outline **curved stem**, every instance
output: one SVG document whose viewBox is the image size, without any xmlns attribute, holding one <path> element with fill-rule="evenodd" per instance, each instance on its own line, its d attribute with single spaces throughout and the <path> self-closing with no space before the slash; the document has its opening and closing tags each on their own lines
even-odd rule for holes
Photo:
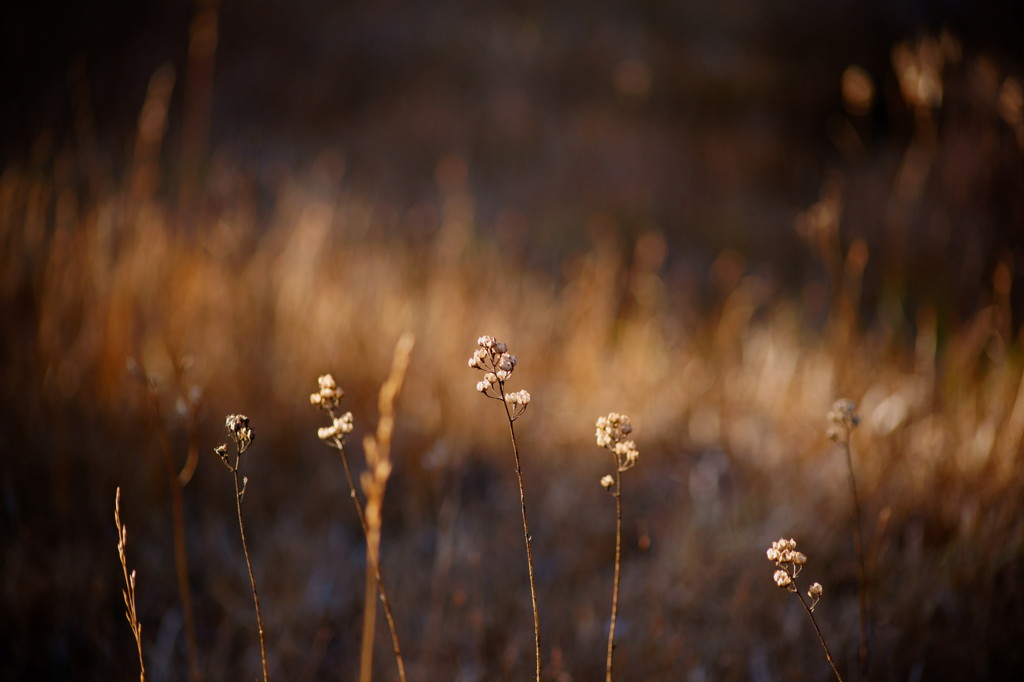
<svg viewBox="0 0 1024 682">
<path fill-rule="evenodd" d="M 258 626 L 263 676 L 264 682 L 269 682 L 264 633 L 264 628 L 254 574 L 248 550 L 242 515 L 241 504 L 243 488 L 239 485 L 238 468 L 237 459 L 232 471 L 235 488 L 235 496 L 242 544 L 253 594 Z"/>
<path fill-rule="evenodd" d="M 606 682 L 611 682 L 612 678 L 614 642 L 617 614 L 617 608 L 619 592 L 621 553 L 622 506 L 621 499 L 621 471 L 616 458 L 615 462 L 616 480 L 614 497 L 616 501 L 616 537 L 612 603 L 606 663 Z"/>
<path fill-rule="evenodd" d="M 860 679 L 867 680 L 869 655 L 868 646 L 868 615 L 866 570 L 859 499 L 853 469 L 851 452 L 848 440 L 840 444 L 847 461 L 855 527 L 854 539 L 857 564 L 859 624 L 859 646 L 858 655 Z"/>
<path fill-rule="evenodd" d="M 537 604 L 531 541 L 528 525 L 525 498 L 525 490 L 521 468 L 520 458 L 516 441 L 513 423 L 514 419 L 506 401 L 502 399 L 508 420 L 515 459 L 521 502 L 521 509 L 528 566 L 534 624 L 536 667 L 536 681 L 540 682 L 541 676 L 541 658 L 539 620 L 539 616 Z M 504 384 L 499 384 L 503 397 L 504 395 Z"/>
<path fill-rule="evenodd" d="M 808 615 L 817 634 L 820 642 L 823 648 L 827 659 L 838 681 L 839 682 L 844 682 L 839 672 L 825 640 L 811 609 L 797 587 L 795 581 L 793 583 L 794 592 L 800 601 Z"/>
</svg>

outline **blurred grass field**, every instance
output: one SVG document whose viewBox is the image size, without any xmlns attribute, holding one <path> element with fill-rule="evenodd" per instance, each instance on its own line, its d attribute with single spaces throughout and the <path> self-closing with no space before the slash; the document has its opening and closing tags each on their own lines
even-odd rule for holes
<svg viewBox="0 0 1024 682">
<path fill-rule="evenodd" d="M 197 443 L 198 465 L 184 492 L 189 565 L 204 679 L 254 679 L 259 671 L 258 649 L 228 480 L 211 450 L 221 439 L 225 414 L 247 413 L 258 437 L 245 462 L 247 531 L 265 615 L 272 678 L 353 679 L 357 663 L 365 550 L 336 455 L 316 440 L 321 418 L 308 404 L 319 374 L 333 372 L 355 417 L 354 451 L 376 423 L 376 395 L 399 335 L 410 330 L 418 340 L 397 413 L 393 476 L 384 507 L 382 559 L 412 678 L 426 680 L 522 679 L 532 672 L 532 632 L 512 462 L 500 414 L 476 394 L 466 362 L 480 333 L 504 339 L 520 359 L 513 384 L 534 396 L 518 427 L 533 532 L 545 669 L 552 680 L 589 680 L 601 677 L 613 549 L 614 505 L 597 483 L 609 463 L 593 441 L 594 419 L 614 409 L 631 415 L 642 459 L 624 481 L 626 529 L 616 669 L 628 680 L 827 680 L 829 672 L 803 614 L 773 583 L 763 550 L 778 536 L 795 537 L 810 558 L 806 575 L 826 586 L 817 614 L 847 679 L 856 679 L 857 589 L 845 461 L 826 435 L 826 412 L 840 396 L 856 400 L 862 420 L 853 440 L 868 563 L 873 680 L 1010 679 L 1024 662 L 1024 517 L 1021 513 L 1024 374 L 1015 292 L 1024 124 L 1019 82 L 992 61 L 952 52 L 946 37 L 905 43 L 893 50 L 893 92 L 909 120 L 905 143 L 859 149 L 856 114 L 836 135 L 850 153 L 823 177 L 820 199 L 794 213 L 793 229 L 806 244 L 803 280 L 795 283 L 736 249 L 724 249 L 702 263 L 655 223 L 626 229 L 615 216 L 595 211 L 553 264 L 524 217 L 480 218 L 471 165 L 456 153 L 438 158 L 433 196 L 412 206 L 384 202 L 348 186 L 340 158 L 330 153 L 269 182 L 225 154 L 211 153 L 205 188 L 187 203 L 176 196 L 162 149 L 171 83 L 152 77 L 129 161 L 116 173 L 83 145 L 58 147 L 42 162 L 10 163 L 0 174 L 0 303 L 3 313 L 2 605 L 0 676 L 6 679 L 127 679 L 138 673 L 123 614 L 112 520 L 114 489 L 120 485 L 150 680 L 185 679 L 186 666 L 160 439 L 167 433 L 178 467 Z M 375 665 L 380 680 L 393 674 L 382 628 Z M 844 103 L 857 105 L 857 73 L 850 72 Z M 153 381 L 151 392 L 128 367 L 141 368 Z"/>
</svg>

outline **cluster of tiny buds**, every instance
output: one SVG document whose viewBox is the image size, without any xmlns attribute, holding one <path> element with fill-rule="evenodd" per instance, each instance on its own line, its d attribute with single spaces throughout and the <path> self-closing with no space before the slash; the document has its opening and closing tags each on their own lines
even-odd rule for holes
<svg viewBox="0 0 1024 682">
<path fill-rule="evenodd" d="M 477 348 L 469 359 L 468 364 L 469 368 L 479 369 L 486 372 L 487 383 L 492 384 L 502 383 L 510 377 L 518 361 L 516 356 L 507 352 L 507 345 L 491 336 L 482 336 L 477 339 Z M 483 391 L 478 383 L 478 390 Z"/>
<path fill-rule="evenodd" d="M 605 417 L 598 417 L 596 424 L 596 441 L 598 446 L 610 450 L 615 456 L 618 469 L 621 472 L 633 467 L 637 462 L 639 455 L 635 442 L 626 438 L 633 431 L 630 419 L 627 415 L 611 412 Z M 601 483 L 604 485 L 604 478 Z"/>
<path fill-rule="evenodd" d="M 314 407 L 325 410 L 330 410 L 338 406 L 345 392 L 339 388 L 331 374 L 326 374 L 318 378 L 319 391 L 310 395 L 310 402 Z"/>
<path fill-rule="evenodd" d="M 485 373 L 483 379 L 476 383 L 476 390 L 487 397 L 505 402 L 510 410 L 510 417 L 514 420 L 524 412 L 531 399 L 530 393 L 524 390 L 508 393 L 504 392 L 504 382 L 509 379 L 518 362 L 517 356 L 509 353 L 507 345 L 491 336 L 480 336 L 477 340 L 477 347 L 467 362 L 470 368 L 481 370 Z"/>
<path fill-rule="evenodd" d="M 796 550 L 796 540 L 781 538 L 777 541 L 774 541 L 767 551 L 767 559 L 775 564 L 778 568 L 774 573 L 773 578 L 778 587 L 796 592 L 797 588 L 794 581 L 807 561 L 806 555 Z M 808 597 L 812 598 L 811 611 L 823 595 L 823 589 L 820 583 L 814 582 L 808 590 Z"/>
<path fill-rule="evenodd" d="M 849 435 L 860 423 L 860 418 L 856 411 L 856 404 L 851 400 L 843 398 L 836 401 L 826 416 L 830 424 L 827 434 L 830 439 L 838 443 L 848 443 Z"/>
<path fill-rule="evenodd" d="M 318 428 L 318 436 L 321 440 L 326 441 L 343 440 L 345 435 L 349 434 L 354 430 L 352 412 L 346 412 L 345 414 L 334 418 L 331 426 Z"/>
<path fill-rule="evenodd" d="M 239 413 L 226 417 L 225 426 L 236 446 L 239 454 L 244 453 L 251 444 L 254 439 L 254 433 L 249 424 L 249 418 Z"/>
</svg>

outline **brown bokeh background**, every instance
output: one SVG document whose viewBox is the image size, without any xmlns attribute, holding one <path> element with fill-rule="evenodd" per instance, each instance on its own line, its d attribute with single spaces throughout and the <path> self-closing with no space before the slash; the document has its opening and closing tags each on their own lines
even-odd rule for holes
<svg viewBox="0 0 1024 682">
<path fill-rule="evenodd" d="M 857 680 L 857 586 L 846 462 L 824 433 L 833 400 L 855 398 L 863 420 L 852 441 L 867 553 L 872 679 L 1010 679 L 1023 660 L 1024 553 L 1020 473 L 1024 427 L 1019 288 L 1024 200 L 1021 9 L 994 3 L 740 3 L 477 6 L 471 3 L 206 2 L 10 4 L 3 8 L 0 203 L 2 413 L 0 678 L 122 680 L 138 674 L 133 642 L 122 614 L 113 496 L 120 485 L 150 680 L 188 679 L 187 637 L 176 573 L 168 470 L 184 469 L 185 542 L 202 678 L 235 680 L 259 675 L 258 643 L 227 473 L 213 454 L 229 412 L 249 415 L 257 441 L 245 458 L 247 531 L 267 626 L 273 679 L 354 679 L 358 655 L 365 551 L 336 453 L 315 438 L 323 417 L 307 404 L 319 373 L 334 373 L 356 418 L 351 457 L 359 464 L 396 339 L 411 330 L 418 341 L 399 407 L 381 555 L 412 677 L 424 680 L 524 679 L 533 669 L 529 598 L 512 459 L 501 409 L 477 395 L 466 362 L 480 333 L 505 339 L 521 360 L 511 386 L 534 396 L 518 427 L 533 532 L 546 674 L 552 681 L 601 678 L 614 546 L 614 503 L 598 484 L 611 459 L 593 444 L 594 419 L 615 409 L 632 416 L 642 459 L 624 478 L 625 545 L 616 670 L 626 680 L 826 680 L 830 672 L 800 605 L 773 585 L 764 550 L 781 535 L 797 538 L 826 594 L 816 613 L 846 679 Z M 382 624 L 375 663 L 378 680 L 396 676 Z"/>
</svg>

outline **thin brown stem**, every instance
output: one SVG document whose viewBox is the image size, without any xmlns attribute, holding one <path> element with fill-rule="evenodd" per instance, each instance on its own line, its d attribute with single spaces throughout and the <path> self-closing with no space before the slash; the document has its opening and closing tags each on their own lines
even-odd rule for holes
<svg viewBox="0 0 1024 682">
<path fill-rule="evenodd" d="M 133 634 L 137 648 L 140 670 L 140 682 L 145 682 L 146 678 L 141 639 L 141 625 L 138 621 L 135 596 L 136 574 L 134 570 L 129 574 L 126 555 L 127 535 L 127 530 L 120 518 L 120 488 L 117 487 L 115 497 L 115 522 L 118 532 L 118 551 L 125 583 L 125 587 L 122 591 L 125 608 L 125 615 Z"/>
<path fill-rule="evenodd" d="M 369 542 L 369 528 L 362 503 L 355 488 L 354 481 L 342 439 L 335 436 L 334 443 L 340 453 L 347 482 L 349 486 L 351 498 L 367 543 L 368 557 L 384 611 L 391 635 L 392 646 L 396 661 L 401 682 L 406 682 L 405 667 L 398 636 L 397 629 L 390 602 L 384 584 L 376 551 L 371 548 Z M 330 411 L 332 419 L 335 415 Z"/>
<path fill-rule="evenodd" d="M 373 648 L 374 636 L 376 626 L 376 598 L 379 587 L 371 570 L 367 570 L 365 577 L 363 624 L 361 646 L 359 682 L 371 682 L 372 678 Z M 368 542 L 367 565 L 371 569 L 374 563 L 371 557 L 373 553 Z"/>
<path fill-rule="evenodd" d="M 171 497 L 174 552 L 179 595 L 182 607 L 188 658 L 190 681 L 197 682 L 201 679 L 194 614 L 191 596 L 184 518 L 183 490 L 184 486 L 175 462 L 170 438 L 163 420 L 159 397 L 156 392 L 155 385 L 147 379 L 146 384 L 151 399 L 157 434 L 160 444 Z"/>
<path fill-rule="evenodd" d="M 521 501 L 521 509 L 525 543 L 528 562 L 529 579 L 531 592 L 531 600 L 534 622 L 536 669 L 536 681 L 540 682 L 541 676 L 541 655 L 539 621 L 539 616 L 537 604 L 531 541 L 528 524 L 525 497 L 525 490 L 521 467 L 520 458 L 514 432 L 514 418 L 506 401 L 502 400 L 507 416 L 514 453 Z M 502 395 L 504 395 L 504 388 L 503 383 L 499 385 Z"/>
<path fill-rule="evenodd" d="M 260 645 L 262 668 L 264 682 L 269 682 L 268 670 L 265 645 L 264 626 L 260 607 L 257 587 L 248 549 L 243 520 L 241 505 L 244 487 L 239 485 L 238 464 L 237 459 L 232 469 L 235 491 L 236 506 L 242 545 L 252 589 L 257 619 Z"/>
<path fill-rule="evenodd" d="M 807 613 L 818 636 L 825 653 L 827 659 L 838 681 L 839 682 L 844 682 L 839 672 L 822 633 L 817 623 L 812 610 L 797 587 L 794 580 L 793 587 L 793 591 L 796 595 Z"/>
<path fill-rule="evenodd" d="M 848 439 L 849 431 L 846 435 L 847 441 L 839 442 L 847 461 L 855 527 L 854 532 L 855 550 L 857 565 L 859 622 L 859 642 L 858 657 L 860 678 L 862 682 L 867 679 L 869 664 L 868 625 L 867 576 L 865 559 L 859 498 L 853 469 L 851 452 Z"/>
<path fill-rule="evenodd" d="M 614 643 L 619 592 L 621 553 L 622 508 L 621 499 L 621 470 L 617 458 L 615 458 L 616 483 L 614 495 L 616 503 L 616 537 L 612 602 L 606 664 L 606 682 L 611 682 L 612 678 Z"/>
</svg>

